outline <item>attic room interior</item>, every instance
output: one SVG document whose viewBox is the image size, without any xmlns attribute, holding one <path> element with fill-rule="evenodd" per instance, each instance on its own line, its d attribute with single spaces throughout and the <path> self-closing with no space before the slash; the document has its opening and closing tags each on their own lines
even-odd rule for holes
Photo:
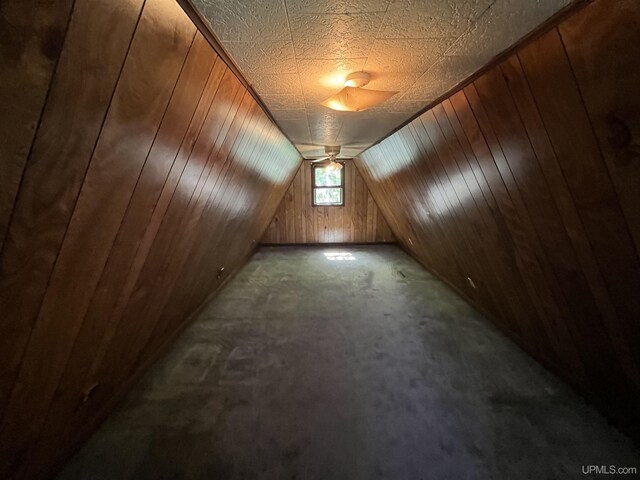
<svg viewBox="0 0 640 480">
<path fill-rule="evenodd" d="M 640 4 L 638 0 L 3 0 L 0 5 L 0 476 L 2 480 L 491 479 L 639 478 L 640 460 Z"/>
</svg>

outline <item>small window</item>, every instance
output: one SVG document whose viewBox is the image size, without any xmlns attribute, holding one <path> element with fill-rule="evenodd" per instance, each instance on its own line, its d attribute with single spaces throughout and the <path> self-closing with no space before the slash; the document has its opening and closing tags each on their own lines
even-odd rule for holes
<svg viewBox="0 0 640 480">
<path fill-rule="evenodd" d="M 312 164 L 312 175 L 313 193 L 312 204 L 315 206 L 344 206 L 344 168 L 337 170 L 332 169 L 325 165 L 320 165 Z M 344 167 L 343 163 L 339 163 Z"/>
</svg>

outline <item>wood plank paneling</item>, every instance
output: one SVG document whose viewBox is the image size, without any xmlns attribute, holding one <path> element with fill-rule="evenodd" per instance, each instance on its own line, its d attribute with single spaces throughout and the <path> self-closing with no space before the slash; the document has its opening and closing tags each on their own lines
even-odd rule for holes
<svg viewBox="0 0 640 480">
<path fill-rule="evenodd" d="M 617 196 L 584 105 L 581 95 L 558 31 L 554 30 L 520 52 L 519 58 L 537 104 L 539 111 L 559 160 L 562 170 L 602 275 L 607 285 L 610 297 L 618 312 L 618 318 L 640 318 L 640 298 L 637 294 L 640 289 L 640 262 Z M 630 346 L 637 345 L 639 331 L 634 324 L 624 321 L 604 324 L 612 339 L 620 345 L 630 342 L 623 350 L 635 353 L 634 362 L 626 362 L 627 368 L 636 371 L 640 351 Z M 542 79 L 542 70 L 552 69 L 556 75 L 553 83 Z M 563 101 L 550 102 L 547 95 L 558 95 Z M 640 204 L 640 192 L 636 191 L 635 206 Z M 636 18 L 640 18 L 640 7 L 636 4 Z M 584 14 L 592 15 L 597 12 L 590 8 Z M 614 103 L 610 108 L 613 113 L 617 107 Z M 633 89 L 627 92 L 633 97 Z"/>
<path fill-rule="evenodd" d="M 131 0 L 114 5 L 104 2 L 78 1 L 75 5 L 75 19 L 70 23 L 59 63 L 25 171 L 0 261 L 0 309 L 10 321 L 0 323 L 0 363 L 5 366 L 0 377 L 0 416 L 7 400 L 31 330 L 65 234 L 91 157 L 140 14 L 143 0 Z M 2 124 L 14 125 L 15 119 L 10 110 L 3 110 Z M 106 41 L 86 41 L 93 35 Z M 0 177 L 3 187 L 10 177 Z M 23 6 L 33 9 L 29 2 L 23 2 Z"/>
<path fill-rule="evenodd" d="M 44 107 L 31 108 L 38 131 L 25 152 L 24 177 L 17 192 L 0 263 L 0 304 L 4 315 L 0 324 L 0 414 L 0 477 L 5 478 L 36 478 L 47 476 L 99 422 L 206 298 L 246 261 L 269 222 L 300 163 L 299 155 L 173 0 L 127 0 L 122 2 L 77 0 L 74 6 L 61 54 L 53 55 L 46 68 L 57 66 Z M 36 39 L 50 18 L 28 25 Z M 6 126 L 15 120 L 3 109 L 0 121 Z M 13 177 L 2 178 L 3 189 L 14 185 Z M 35 75 L 27 64 L 21 76 Z M 43 72 L 38 88 L 48 88 Z"/>
<path fill-rule="evenodd" d="M 57 413 L 48 416 L 41 438 L 41 445 L 49 445 L 52 440 L 47 435 L 61 436 L 62 428 L 71 433 L 78 427 L 69 418 L 78 407 L 77 399 L 92 381 L 89 376 L 102 361 L 106 347 L 112 339 L 121 310 L 130 293 L 132 277 L 137 273 L 149 250 L 148 238 L 153 237 L 159 226 L 159 219 L 164 217 L 168 200 L 167 195 L 174 192 L 177 180 L 175 171 L 181 171 L 184 166 L 184 155 L 176 154 L 181 142 L 188 138 L 187 122 L 199 129 L 202 125 L 202 111 L 210 105 L 213 94 L 218 87 L 224 66 L 221 62 L 216 63 L 217 68 L 214 73 L 213 67 L 216 57 L 202 37 L 198 35 L 190 51 L 174 93 L 128 206 L 98 283 L 92 297 L 49 411 Z"/>
<path fill-rule="evenodd" d="M 41 3 L 38 9 L 34 9 L 30 3 L 19 0 L 5 0 L 0 5 L 0 89 L 0 102 L 3 114 L 10 121 L 3 123 L 0 133 L 0 250 L 1 250 L 26 162 L 40 118 L 62 47 L 73 3 L 73 0 L 60 0 Z"/>
<path fill-rule="evenodd" d="M 635 47 L 640 40 L 637 0 L 619 0 L 612 11 L 606 2 L 601 1 L 587 7 L 588 13 L 577 15 L 562 24 L 559 31 L 588 114 L 623 211 L 638 252 L 640 252 L 640 208 L 638 204 L 638 194 L 640 187 L 640 97 L 628 93 L 636 91 L 640 82 L 640 52 Z M 584 32 L 590 32 L 585 38 Z"/>
<path fill-rule="evenodd" d="M 640 3 L 631 0 L 618 2 L 596 0 L 541 36 L 533 39 L 459 91 L 361 155 L 356 161 L 399 242 L 415 257 L 470 300 L 529 353 L 571 383 L 632 435 L 640 437 L 640 379 L 639 320 L 640 263 L 638 259 L 638 216 L 640 201 L 640 174 L 637 161 L 640 50 L 628 47 L 640 43 Z"/>
<path fill-rule="evenodd" d="M 354 163 L 350 161 L 345 161 L 345 206 L 312 206 L 312 196 L 311 161 L 304 161 L 297 172 L 262 239 L 263 244 L 366 243 L 386 243 L 395 241 L 392 232 Z"/>
<path fill-rule="evenodd" d="M 186 17 L 175 19 L 165 15 L 166 4 L 160 0 L 151 3 L 144 10 L 92 158 L 53 272 L 23 358 L 20 371 L 10 398 L 0 430 L 2 435 L 12 439 L 12 447 L 20 452 L 40 430 L 48 406 L 96 284 L 145 160 L 164 114 L 173 89 L 195 35 L 195 28 Z M 162 34 L 162 30 L 173 28 L 175 23 L 175 38 Z M 95 218 L 100 218 L 100 229 L 95 229 Z M 146 81 L 155 77 L 163 80 Z"/>
</svg>

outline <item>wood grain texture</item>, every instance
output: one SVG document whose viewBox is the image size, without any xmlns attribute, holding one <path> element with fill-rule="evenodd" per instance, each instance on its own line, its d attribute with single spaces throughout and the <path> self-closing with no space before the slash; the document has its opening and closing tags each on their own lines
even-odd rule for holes
<svg viewBox="0 0 640 480">
<path fill-rule="evenodd" d="M 640 22 L 640 3 L 632 1 L 614 2 L 597 0 L 516 50 L 514 54 L 355 159 L 392 230 L 404 248 L 478 307 L 527 352 L 575 386 L 630 434 L 640 437 L 640 388 L 639 311 L 640 269 L 637 246 L 640 173 L 638 169 L 636 137 L 640 92 L 637 49 L 629 48 L 640 40 L 637 27 Z"/>
<path fill-rule="evenodd" d="M 300 156 L 173 0 L 139 0 L 115 1 L 77 0 L 74 7 L 59 61 L 32 145 L 13 210 L 0 263 L 0 300 L 4 316 L 0 325 L 2 372 L 0 386 L 0 477 L 13 479 L 46 477 L 96 427 L 130 385 L 184 325 L 190 315 L 246 261 L 262 235 L 300 163 Z"/>
<path fill-rule="evenodd" d="M 395 241 L 393 234 L 366 185 L 362 176 L 353 162 L 345 161 L 345 202 L 344 206 L 312 206 L 312 182 L 311 161 L 304 161 L 295 176 L 267 229 L 261 241 L 264 244 L 371 243 L 386 243 Z"/>
<path fill-rule="evenodd" d="M 640 12 L 635 0 L 621 0 L 616 2 L 615 9 L 610 9 L 606 2 L 600 1 L 586 7 L 586 12 L 573 17 L 562 24 L 559 31 L 588 114 L 627 222 L 638 252 L 640 252 L 640 97 L 634 94 L 640 82 L 640 49 L 636 48 L 640 41 Z M 584 37 L 583 32 L 589 32 L 588 36 Z"/>
<path fill-rule="evenodd" d="M 143 0 L 131 0 L 123 2 L 97 2 L 82 0 L 75 3 L 74 17 L 69 26 L 59 63 L 26 168 L 0 261 L 0 310 L 12 321 L 0 322 L 0 362 L 5 366 L 0 373 L 0 417 L 13 385 L 15 376 L 70 221 L 87 168 L 92 155 L 122 68 L 142 6 Z"/>
<path fill-rule="evenodd" d="M 0 84 L 0 166 L 0 251 L 3 243 L 24 169 L 61 51 L 73 3 L 73 0 L 59 0 L 42 3 L 37 10 L 30 3 L 19 0 L 7 0 L 0 3 Z"/>
</svg>

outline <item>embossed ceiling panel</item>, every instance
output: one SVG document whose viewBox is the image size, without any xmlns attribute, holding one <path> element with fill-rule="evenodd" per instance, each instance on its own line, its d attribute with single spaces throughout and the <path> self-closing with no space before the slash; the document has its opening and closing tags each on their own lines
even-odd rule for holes
<svg viewBox="0 0 640 480">
<path fill-rule="evenodd" d="M 336 13 L 341 14 L 371 12 L 386 12 L 389 0 L 295 0 L 287 0 L 286 4 L 289 13 Z"/>
<path fill-rule="evenodd" d="M 269 109 L 277 122 L 306 158 L 324 157 L 323 145 L 340 143 L 343 156 L 354 156 L 383 137 L 414 114 L 482 67 L 495 56 L 508 48 L 573 0 L 223 0 L 191 0 L 208 22 L 212 31 Z M 336 112 L 318 104 L 342 88 L 346 75 L 362 69 L 373 76 L 367 88 L 399 91 L 382 105 L 365 112 Z"/>
<path fill-rule="evenodd" d="M 404 38 L 384 38 L 376 40 L 365 64 L 364 70 L 368 72 L 388 72 L 392 73 L 423 72 L 446 51 L 448 46 L 457 39 L 446 37 L 442 38 L 408 39 Z"/>
<path fill-rule="evenodd" d="M 297 58 L 311 58 L 322 59 L 366 57 L 371 50 L 371 46 L 381 25 L 384 16 L 384 12 L 374 12 L 370 13 L 332 14 L 289 14 L 291 31 L 294 41 L 294 49 Z"/>
<path fill-rule="evenodd" d="M 446 0 L 442 1 L 424 0 L 397 0 L 390 3 L 385 20 L 385 24 L 379 34 L 379 38 L 434 38 L 457 37 L 465 33 L 477 18 L 493 4 L 495 0 Z M 528 0 L 529 5 L 535 0 Z"/>
</svg>

